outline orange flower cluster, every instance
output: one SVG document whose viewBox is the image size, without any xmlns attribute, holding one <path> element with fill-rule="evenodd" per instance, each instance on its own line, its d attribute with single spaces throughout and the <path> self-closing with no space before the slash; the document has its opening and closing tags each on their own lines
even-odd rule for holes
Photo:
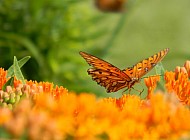
<svg viewBox="0 0 190 140">
<path fill-rule="evenodd" d="M 6 108 L 0 108 L 0 125 L 4 127 L 7 133 L 16 138 L 20 138 L 24 133 L 28 139 L 66 139 L 70 138 L 75 139 L 139 139 L 165 139 L 169 138 L 174 139 L 181 138 L 190 139 L 190 124 L 185 122 L 190 122 L 190 110 L 176 102 L 176 98 L 172 99 L 167 97 L 162 94 L 153 94 L 149 101 L 142 101 L 138 96 L 126 95 L 123 96 L 119 99 L 109 98 L 101 100 L 102 99 L 97 100 L 95 96 L 91 94 L 82 93 L 79 95 L 70 92 L 67 96 L 63 96 L 60 100 L 54 100 L 52 97 L 45 94 L 37 99 L 35 104 L 29 99 L 25 99 L 20 102 L 13 111 Z M 122 110 L 118 108 L 118 104 L 122 106 Z M 122 100 L 123 102 L 118 103 L 118 100 Z"/>
<path fill-rule="evenodd" d="M 176 67 L 175 72 L 166 72 L 165 75 L 165 79 L 166 83 L 165 85 L 169 93 L 175 93 L 181 102 L 182 102 L 187 105 L 190 105 L 190 79 L 189 81 L 190 73 L 190 61 L 186 61 L 184 65 L 184 67 Z"/>
<path fill-rule="evenodd" d="M 6 77 L 7 71 L 3 71 L 5 70 L 0 68 L 0 106 L 7 106 L 11 109 L 19 102 L 21 98 L 30 98 L 34 100 L 35 101 L 39 96 L 43 96 L 43 94 L 49 95 L 54 99 L 58 100 L 59 99 L 63 96 L 68 94 L 68 90 L 65 88 L 61 86 L 59 88 L 57 85 L 54 87 L 53 83 L 45 82 L 39 82 L 39 83 L 35 81 L 26 81 L 26 84 L 23 85 L 20 80 L 14 79 L 14 85 L 7 86 L 4 92 L 2 89 L 4 85 L 8 80 L 10 78 L 6 79 Z"/>
<path fill-rule="evenodd" d="M 25 86 L 20 83 L 21 82 L 15 80 L 15 84 L 13 84 L 18 86 L 13 88 L 9 87 L 8 86 L 6 91 L 0 92 L 0 98 L 1 104 L 3 101 L 10 103 L 9 100 L 20 95 L 21 99 L 14 106 L 11 111 L 8 107 L 0 107 L 0 126 L 2 131 L 0 135 L 4 134 L 8 138 L 17 138 L 17 139 L 25 137 L 27 139 L 72 139 L 117 139 L 190 139 L 190 122 L 190 112 L 189 108 L 187 108 L 180 103 L 173 94 L 165 94 L 161 93 L 151 94 L 148 100 L 143 100 L 135 95 L 124 95 L 118 99 L 112 98 L 97 99 L 93 94 L 82 93 L 78 95 L 74 93 L 68 92 L 65 88 L 56 86 L 54 88 L 52 83 L 27 81 Z M 153 91 L 159 78 L 153 77 L 147 80 L 147 86 L 150 86 L 150 92 L 153 93 Z M 184 80 L 182 74 L 178 74 L 178 79 Z M 175 78 L 175 74 L 173 77 L 167 77 L 167 72 L 164 79 Z M 173 87 L 178 86 L 172 81 L 170 83 Z"/>
</svg>

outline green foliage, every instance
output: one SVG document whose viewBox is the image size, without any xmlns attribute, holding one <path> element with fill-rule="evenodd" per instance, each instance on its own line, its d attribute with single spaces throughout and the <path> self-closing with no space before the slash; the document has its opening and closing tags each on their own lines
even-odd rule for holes
<svg viewBox="0 0 190 140">
<path fill-rule="evenodd" d="M 161 62 L 160 62 L 155 66 L 156 74 L 161 76 L 161 80 L 163 83 L 164 79 L 164 76 L 165 70 Z"/>
<path fill-rule="evenodd" d="M 11 135 L 2 125 L 0 128 L 0 134 L 1 138 L 8 139 L 12 138 L 11 137 Z"/>
<path fill-rule="evenodd" d="M 12 77 L 3 85 L 2 90 L 5 91 L 7 86 L 12 86 L 13 88 L 14 82 L 14 77 Z"/>
<path fill-rule="evenodd" d="M 24 76 L 23 76 L 19 66 L 18 63 L 17 59 L 18 58 L 14 57 L 14 65 L 13 63 L 14 67 L 13 65 L 14 69 L 14 74 L 16 78 L 17 79 L 21 80 L 22 83 L 25 84 Z"/>
<path fill-rule="evenodd" d="M 30 1 L 20 0 L 2 0 L 0 3 L 0 58 L 1 67 L 8 68 L 12 62 L 11 58 L 16 55 L 18 59 L 28 55 L 32 56 L 32 60 L 23 67 L 23 73 L 28 80 L 46 81 L 53 82 L 58 85 L 62 85 L 67 88 L 73 90 L 78 88 L 78 84 L 81 80 L 81 71 L 78 66 L 81 64 L 78 53 L 79 51 L 92 46 L 93 42 L 94 41 L 104 34 L 105 30 L 100 27 L 100 30 L 92 26 L 92 23 L 100 21 L 102 17 L 94 15 L 93 11 L 89 12 L 90 7 L 86 4 L 87 0 L 80 1 L 76 0 L 56 0 L 54 1 L 48 0 Z"/>
<path fill-rule="evenodd" d="M 158 83 L 158 89 L 166 90 L 165 89 L 165 83 L 164 78 L 165 70 L 161 62 L 160 62 L 155 66 L 156 74 L 159 75 L 160 75 L 160 81 Z"/>
<path fill-rule="evenodd" d="M 11 85 L 9 86 L 13 86 L 14 82 L 14 77 L 18 80 L 19 80 L 24 84 L 25 84 L 25 80 L 23 75 L 21 71 L 21 67 L 30 59 L 30 56 L 27 56 L 18 61 L 17 60 L 17 59 L 14 55 L 14 58 L 13 65 L 8 68 L 10 69 L 8 69 L 6 78 L 11 78 L 4 84 L 3 89 L 3 91 L 5 91 L 7 87 L 7 86 Z"/>
<path fill-rule="evenodd" d="M 6 78 L 10 77 L 14 77 L 16 74 L 15 73 L 15 69 L 20 69 L 30 58 L 30 56 L 27 56 L 18 61 L 17 60 L 15 56 L 14 57 L 13 65 L 8 68 L 10 69 L 8 69 Z"/>
</svg>

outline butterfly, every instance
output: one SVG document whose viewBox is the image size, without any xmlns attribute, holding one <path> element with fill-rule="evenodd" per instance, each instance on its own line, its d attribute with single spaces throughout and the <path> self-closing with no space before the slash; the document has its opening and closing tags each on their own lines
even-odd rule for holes
<svg viewBox="0 0 190 140">
<path fill-rule="evenodd" d="M 92 79 L 102 86 L 105 87 L 108 93 L 113 92 L 115 92 L 126 87 L 127 87 L 127 90 L 133 88 L 134 84 L 140 81 L 141 77 L 145 75 L 147 73 L 159 62 L 164 58 L 169 51 L 169 48 L 167 48 L 157 53 L 152 56 L 139 62 L 133 66 L 122 70 L 111 64 L 97 57 L 92 55 L 85 52 L 80 51 L 79 54 L 86 60 L 88 64 L 92 66 L 92 68 L 90 68 L 87 70 L 88 74 L 92 76 Z"/>
</svg>

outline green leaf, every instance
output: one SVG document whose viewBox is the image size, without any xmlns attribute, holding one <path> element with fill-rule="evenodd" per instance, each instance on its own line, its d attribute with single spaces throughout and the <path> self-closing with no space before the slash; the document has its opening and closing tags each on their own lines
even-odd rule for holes
<svg viewBox="0 0 190 140">
<path fill-rule="evenodd" d="M 6 91 L 6 87 L 10 85 L 11 86 L 13 86 L 14 82 L 14 77 L 12 77 L 3 85 L 2 90 L 5 91 Z"/>
<path fill-rule="evenodd" d="M 162 78 L 160 79 L 164 80 L 164 76 L 163 78 L 165 71 L 165 70 L 161 62 L 160 62 L 155 66 L 156 72 L 156 74 L 161 76 Z"/>
<path fill-rule="evenodd" d="M 16 57 L 14 55 L 14 62 L 13 66 L 14 70 L 14 74 L 17 79 L 22 81 L 23 84 L 25 84 L 24 76 L 23 76 L 21 71 Z"/>
<path fill-rule="evenodd" d="M 159 62 L 155 67 L 156 70 L 156 74 L 159 75 L 160 75 L 160 82 L 158 84 L 159 87 L 163 89 L 164 89 L 165 85 L 164 87 L 164 76 L 165 70 L 161 62 Z"/>
<path fill-rule="evenodd" d="M 27 56 L 23 58 L 18 61 L 19 68 L 20 68 L 32 57 L 29 56 Z M 14 69 L 13 65 L 10 67 L 9 67 L 6 78 L 11 77 L 14 75 Z"/>
<path fill-rule="evenodd" d="M 1 139 L 11 139 L 11 133 L 8 132 L 6 128 L 2 125 L 0 127 L 0 133 Z"/>
</svg>

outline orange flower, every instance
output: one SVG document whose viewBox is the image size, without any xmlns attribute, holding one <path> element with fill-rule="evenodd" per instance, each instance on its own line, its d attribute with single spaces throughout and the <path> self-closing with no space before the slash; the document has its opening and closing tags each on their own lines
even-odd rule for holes
<svg viewBox="0 0 190 140">
<path fill-rule="evenodd" d="M 53 83 L 45 82 L 39 82 L 39 83 L 36 81 L 30 81 L 32 80 L 28 81 L 26 82 L 28 86 L 29 85 L 31 89 L 31 93 L 29 94 L 33 95 L 38 93 L 39 94 L 41 93 L 48 94 L 57 99 L 58 99 L 62 96 L 68 94 L 68 90 L 62 86 L 58 87 L 57 84 L 54 89 L 53 85 L 54 87 Z"/>
<path fill-rule="evenodd" d="M 58 87 L 56 84 L 56 87 L 52 90 L 52 94 L 55 99 L 59 99 L 63 96 L 68 94 L 68 90 L 62 86 Z"/>
<path fill-rule="evenodd" d="M 187 60 L 184 65 L 185 68 L 188 74 L 188 75 L 190 79 L 190 61 L 188 60 Z"/>
<path fill-rule="evenodd" d="M 7 71 L 6 71 L 2 68 L 0 68 L 0 90 L 2 90 L 3 85 L 6 83 L 7 79 L 6 80 Z"/>
<path fill-rule="evenodd" d="M 190 105 L 190 82 L 188 77 L 189 77 L 188 75 L 190 71 L 190 61 L 186 61 L 184 65 L 184 67 L 181 67 L 177 66 L 175 70 L 175 72 L 166 72 L 165 75 L 165 79 L 166 83 L 165 85 L 169 93 L 170 93 L 174 92 L 178 97 L 181 102 L 185 104 Z"/>
<path fill-rule="evenodd" d="M 154 76 L 151 76 L 147 78 L 144 78 L 144 81 L 148 89 L 148 92 L 147 99 L 150 99 L 153 92 L 157 85 L 157 83 L 160 79 L 160 76 L 158 75 Z"/>
<path fill-rule="evenodd" d="M 11 118 L 11 113 L 9 109 L 7 108 L 1 108 L 0 111 L 0 124 L 1 126 L 4 122 L 8 122 Z"/>
<path fill-rule="evenodd" d="M 130 99 L 132 99 L 129 101 L 131 101 L 135 102 L 133 101 L 136 100 L 138 97 L 139 102 L 138 103 L 136 102 L 133 104 L 137 104 L 137 105 L 141 104 L 141 101 L 139 100 L 140 98 L 138 96 L 134 95 L 127 94 L 123 94 L 122 97 L 118 98 L 119 99 L 113 98 L 109 97 L 111 98 L 104 98 L 104 101 L 108 103 L 112 103 L 121 110 L 125 107 L 124 106 L 128 104 L 129 100 Z"/>
<path fill-rule="evenodd" d="M 16 107 L 12 113 L 9 109 L 10 116 L 9 120 L 4 122 L 4 126 L 7 130 L 10 133 L 15 137 L 20 137 L 23 133 L 24 132 L 27 125 L 28 121 L 26 116 L 29 116 L 30 115 L 31 107 L 31 102 L 28 100 L 24 100 L 19 104 L 20 105 Z"/>
<path fill-rule="evenodd" d="M 21 81 L 16 79 L 16 77 L 14 77 L 14 86 L 15 88 L 19 86 L 21 84 L 23 83 Z"/>
<path fill-rule="evenodd" d="M 53 83 L 45 82 L 42 82 L 38 83 L 38 85 L 43 87 L 43 92 L 46 93 L 51 93 L 53 89 L 53 85 L 54 87 Z"/>
</svg>

